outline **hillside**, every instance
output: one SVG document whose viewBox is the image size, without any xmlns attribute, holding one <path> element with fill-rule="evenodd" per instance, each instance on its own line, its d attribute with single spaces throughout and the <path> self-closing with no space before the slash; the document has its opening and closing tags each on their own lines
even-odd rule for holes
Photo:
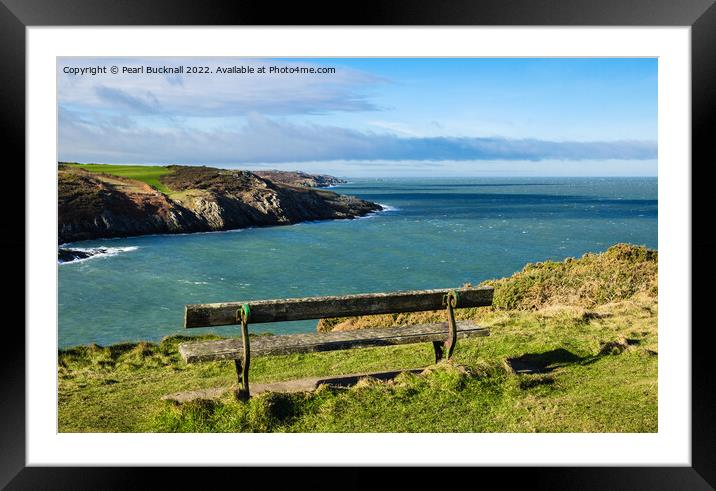
<svg viewBox="0 0 716 491">
<path fill-rule="evenodd" d="M 89 239 L 139 235 L 216 231 L 259 226 L 282 225 L 314 220 L 355 218 L 380 210 L 381 206 L 354 197 L 275 182 L 247 171 L 185 166 L 117 166 L 60 164 L 58 168 L 58 238 L 60 243 Z"/>
<path fill-rule="evenodd" d="M 59 351 L 59 432 L 275 432 L 658 432 L 657 251 L 619 243 L 603 253 L 529 265 L 511 277 L 489 281 L 495 288 L 494 307 L 457 310 L 458 318 L 473 318 L 491 330 L 490 337 L 459 341 L 452 362 L 433 363 L 432 345 L 405 345 L 252 359 L 252 383 L 258 383 L 348 373 L 427 367 L 420 375 L 405 374 L 390 382 L 364 381 L 349 390 L 328 389 L 296 394 L 260 394 L 243 404 L 230 397 L 179 404 L 159 400 L 162 395 L 181 391 L 232 385 L 236 379 L 232 362 L 185 365 L 178 356 L 177 345 L 187 337 L 172 336 L 157 344 L 143 342 L 105 347 L 90 345 Z M 336 319 L 322 328 L 355 328 L 406 323 L 445 313 Z"/>
</svg>

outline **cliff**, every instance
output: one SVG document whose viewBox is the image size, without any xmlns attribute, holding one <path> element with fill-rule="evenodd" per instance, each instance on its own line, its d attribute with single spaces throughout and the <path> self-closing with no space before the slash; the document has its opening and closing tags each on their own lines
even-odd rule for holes
<svg viewBox="0 0 716 491">
<path fill-rule="evenodd" d="M 125 236 L 216 231 L 259 226 L 283 225 L 307 221 L 331 219 L 348 219 L 366 215 L 381 209 L 380 205 L 349 196 L 275 182 L 247 171 L 218 169 L 208 167 L 168 166 L 165 173 L 158 178 L 167 192 L 162 192 L 142 181 L 104 172 L 88 171 L 79 166 L 61 164 L 58 168 L 58 238 L 60 243 L 82 240 Z"/>
<path fill-rule="evenodd" d="M 259 176 L 270 180 L 274 182 L 296 186 L 319 188 L 332 186 L 346 183 L 347 181 L 328 175 L 322 175 L 308 174 L 304 172 L 298 171 L 261 170 L 252 172 Z"/>
</svg>

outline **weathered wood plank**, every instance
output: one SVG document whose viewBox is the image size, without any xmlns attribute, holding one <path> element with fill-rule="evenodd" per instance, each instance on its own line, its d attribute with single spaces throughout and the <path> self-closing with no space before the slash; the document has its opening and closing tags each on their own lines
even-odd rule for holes
<svg viewBox="0 0 716 491">
<path fill-rule="evenodd" d="M 206 304 L 185 305 L 185 328 L 207 327 L 238 324 L 237 311 L 245 303 L 249 304 L 251 312 L 249 324 L 365 315 L 439 310 L 445 307 L 442 304 L 443 296 L 451 290 L 445 289 L 434 290 L 412 291 L 335 296 L 299 298 Z M 471 287 L 456 289 L 460 299 L 458 308 L 488 306 L 492 304 L 493 287 Z"/>
<path fill-rule="evenodd" d="M 448 332 L 447 322 L 388 328 L 364 329 L 358 330 L 323 333 L 314 333 L 271 336 L 258 336 L 251 339 L 251 356 L 263 356 L 350 349 L 438 341 L 446 339 Z M 179 344 L 179 352 L 187 363 L 222 360 L 238 359 L 242 358 L 242 340 L 238 338 L 221 340 L 190 342 Z M 469 321 L 458 321 L 457 326 L 457 335 L 458 339 L 476 336 L 488 336 L 490 331 Z"/>
</svg>

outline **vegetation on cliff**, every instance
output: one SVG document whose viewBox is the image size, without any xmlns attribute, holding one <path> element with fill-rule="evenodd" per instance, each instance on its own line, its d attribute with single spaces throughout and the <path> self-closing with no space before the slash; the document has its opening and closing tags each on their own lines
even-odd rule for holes
<svg viewBox="0 0 716 491">
<path fill-rule="evenodd" d="M 588 254 L 579 259 L 531 264 L 511 277 L 490 281 L 495 287 L 495 307 L 458 310 L 459 318 L 473 318 L 492 330 L 490 337 L 459 341 L 453 361 L 433 365 L 432 345 L 425 344 L 259 358 L 252 359 L 252 381 L 258 383 L 317 376 L 430 366 L 420 375 L 402 375 L 390 382 L 365 381 L 348 390 L 322 388 L 314 392 L 294 394 L 259 394 L 246 403 L 234 401 L 230 395 L 215 401 L 198 401 L 179 405 L 159 400 L 162 395 L 180 391 L 231 385 L 236 380 L 232 362 L 184 365 L 177 354 L 177 344 L 187 337 L 170 337 L 158 344 L 136 343 L 106 347 L 84 346 L 60 351 L 58 361 L 59 399 L 59 431 L 165 431 L 228 432 L 240 431 L 361 432 L 656 432 L 658 383 L 657 302 L 657 251 L 621 243 L 600 254 Z M 355 328 L 406 323 L 445 314 L 426 313 L 391 317 L 377 316 L 337 321 L 323 328 Z"/>
<path fill-rule="evenodd" d="M 160 180 L 161 177 L 172 172 L 167 166 L 131 165 L 93 164 L 60 163 L 60 169 L 64 166 L 70 166 L 90 172 L 125 178 L 142 182 L 165 194 L 170 192 L 169 188 Z"/>
<path fill-rule="evenodd" d="M 247 171 L 190 166 L 123 166 L 96 164 L 60 164 L 58 168 L 58 230 L 60 243 L 89 239 L 137 235 L 215 231 L 258 226 L 282 225 L 314 220 L 355 218 L 381 209 L 380 205 L 349 196 L 271 181 Z"/>
</svg>

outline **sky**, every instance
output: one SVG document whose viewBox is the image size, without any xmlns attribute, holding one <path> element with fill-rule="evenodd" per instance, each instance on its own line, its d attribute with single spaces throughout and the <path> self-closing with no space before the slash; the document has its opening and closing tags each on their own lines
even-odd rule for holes
<svg viewBox="0 0 716 491">
<path fill-rule="evenodd" d="M 353 58 L 341 59 L 175 58 L 58 58 L 58 137 L 60 161 L 124 164 L 191 164 L 230 168 L 300 170 L 347 177 L 566 176 L 657 176 L 657 60 L 653 58 L 527 58 Z M 148 73 L 150 68 L 184 66 L 185 73 Z M 187 73 L 187 67 L 203 67 L 208 73 Z M 300 68 L 304 72 L 284 73 L 290 68 Z M 127 73 L 141 67 L 145 73 Z"/>
</svg>

